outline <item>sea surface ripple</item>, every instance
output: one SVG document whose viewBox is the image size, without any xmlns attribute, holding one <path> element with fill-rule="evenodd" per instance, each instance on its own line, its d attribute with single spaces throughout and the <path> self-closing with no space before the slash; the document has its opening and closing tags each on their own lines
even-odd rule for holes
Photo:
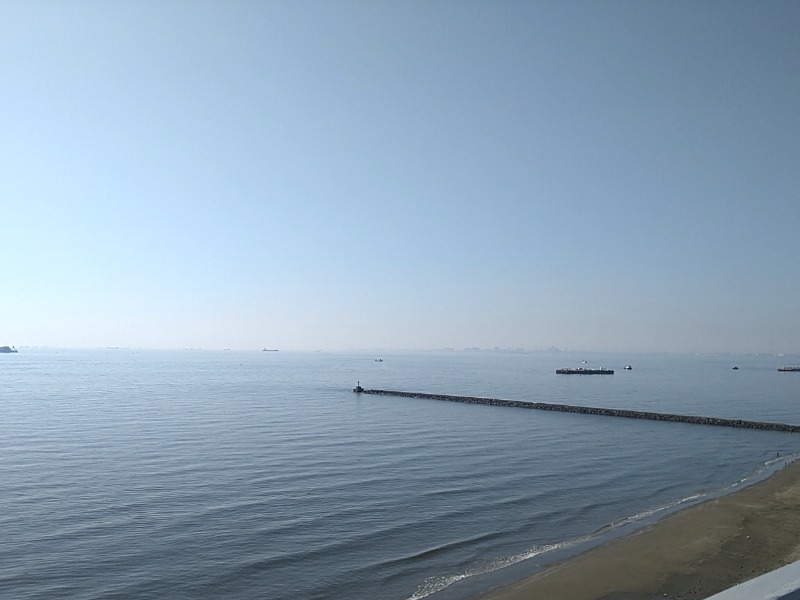
<svg viewBox="0 0 800 600">
<path fill-rule="evenodd" d="M 393 353 L 380 356 L 358 353 L 21 349 L 0 362 L 0 597 L 19 599 L 204 598 L 367 600 L 466 599 L 495 585 L 519 577 L 607 536 L 620 534 L 678 507 L 753 479 L 800 449 L 793 434 L 720 428 L 353 394 L 357 380 L 365 387 L 572 404 L 800 424 L 797 408 L 800 374 L 776 372 L 784 359 L 766 356 L 579 355 L 488 352 Z M 614 376 L 575 377 L 554 375 L 556 367 L 580 365 L 617 368 Z"/>
</svg>

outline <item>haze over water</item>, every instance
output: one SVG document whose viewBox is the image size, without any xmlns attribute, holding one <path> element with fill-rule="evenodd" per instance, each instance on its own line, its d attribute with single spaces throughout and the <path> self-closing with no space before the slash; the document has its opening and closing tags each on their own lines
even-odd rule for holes
<svg viewBox="0 0 800 600">
<path fill-rule="evenodd" d="M 648 355 L 453 353 L 394 353 L 385 355 L 325 353 L 97 350 L 28 350 L 4 357 L 0 369 L 0 540 L 0 595 L 19 599 L 180 598 L 360 599 L 468 598 L 489 586 L 512 579 L 579 548 L 575 543 L 596 535 L 629 531 L 631 518 L 656 518 L 683 500 L 727 488 L 798 450 L 795 435 L 352 394 L 357 379 L 366 387 L 627 408 L 800 424 L 796 409 L 800 376 L 776 372 L 782 358 L 761 356 L 715 357 Z M 616 368 L 614 376 L 556 376 L 554 368 L 579 364 Z"/>
</svg>

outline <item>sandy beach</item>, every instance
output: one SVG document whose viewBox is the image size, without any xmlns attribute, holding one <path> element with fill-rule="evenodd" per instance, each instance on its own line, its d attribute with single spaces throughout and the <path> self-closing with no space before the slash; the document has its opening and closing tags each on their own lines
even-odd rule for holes
<svg viewBox="0 0 800 600">
<path fill-rule="evenodd" d="M 548 569 L 541 573 L 489 593 L 484 600 L 699 600 L 800 559 L 800 461 L 795 461 L 765 480 L 736 492 L 677 512 L 654 524 L 627 537 L 616 539 Z"/>
</svg>

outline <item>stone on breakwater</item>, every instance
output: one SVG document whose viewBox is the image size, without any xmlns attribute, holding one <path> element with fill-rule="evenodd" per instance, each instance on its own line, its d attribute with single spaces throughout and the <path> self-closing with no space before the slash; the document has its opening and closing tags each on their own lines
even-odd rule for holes
<svg viewBox="0 0 800 600">
<path fill-rule="evenodd" d="M 780 423 L 750 421 L 735 419 L 730 419 L 640 411 L 622 409 L 602 408 L 550 403 L 532 402 L 476 397 L 384 390 L 366 390 L 362 389 L 363 393 L 368 394 L 436 400 L 473 404 L 565 412 L 603 416 L 687 423 L 705 425 L 789 432 L 793 433 L 800 432 L 800 426 Z"/>
</svg>

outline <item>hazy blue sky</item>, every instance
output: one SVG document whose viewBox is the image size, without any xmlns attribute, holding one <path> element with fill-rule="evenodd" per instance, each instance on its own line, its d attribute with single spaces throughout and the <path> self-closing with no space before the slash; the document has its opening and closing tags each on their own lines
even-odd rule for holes
<svg viewBox="0 0 800 600">
<path fill-rule="evenodd" d="M 800 3 L 793 1 L 286 1 L 0 1 L 0 239 L 0 345 L 105 346 L 314 349 L 556 346 L 583 350 L 800 352 Z"/>
</svg>

